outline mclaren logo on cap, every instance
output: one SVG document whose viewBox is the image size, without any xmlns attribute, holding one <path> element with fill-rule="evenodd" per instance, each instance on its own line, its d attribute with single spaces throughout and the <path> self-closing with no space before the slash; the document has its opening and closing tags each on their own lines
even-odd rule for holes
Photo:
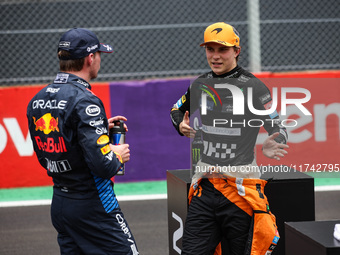
<svg viewBox="0 0 340 255">
<path fill-rule="evenodd" d="M 222 28 L 217 28 L 213 30 L 212 29 L 211 33 L 215 31 L 217 31 L 217 33 L 215 34 L 217 34 L 222 31 Z"/>
</svg>

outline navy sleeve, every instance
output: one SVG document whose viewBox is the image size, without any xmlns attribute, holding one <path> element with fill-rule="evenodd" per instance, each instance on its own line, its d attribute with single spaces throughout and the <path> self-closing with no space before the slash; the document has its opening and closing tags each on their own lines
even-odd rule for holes
<svg viewBox="0 0 340 255">
<path fill-rule="evenodd" d="M 109 148 L 108 122 L 103 104 L 100 99 L 95 96 L 91 97 L 87 97 L 79 101 L 76 107 L 77 121 L 76 125 L 77 127 L 77 131 L 78 141 L 82 149 L 85 160 L 94 175 L 102 178 L 109 179 L 115 175 L 121 166 L 121 162 L 113 151 Z"/>
</svg>

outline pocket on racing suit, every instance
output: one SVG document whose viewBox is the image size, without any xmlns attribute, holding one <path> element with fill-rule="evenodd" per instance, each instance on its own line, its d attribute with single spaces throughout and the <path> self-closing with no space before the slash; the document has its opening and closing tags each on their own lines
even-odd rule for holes
<svg viewBox="0 0 340 255">
<path fill-rule="evenodd" d="M 246 248 L 245 255 L 270 255 L 277 245 L 280 237 L 276 225 L 276 220 L 274 215 L 270 212 L 254 211 Z"/>
<path fill-rule="evenodd" d="M 263 180 L 255 179 L 248 179 L 243 181 L 243 187 L 245 187 L 245 191 L 246 195 L 242 197 L 250 204 L 253 209 L 253 215 L 251 224 L 247 243 L 245 251 L 245 255 L 270 255 L 277 245 L 280 238 L 276 223 L 276 217 L 270 211 L 267 198 L 264 194 L 264 188 L 267 182 Z"/>
</svg>

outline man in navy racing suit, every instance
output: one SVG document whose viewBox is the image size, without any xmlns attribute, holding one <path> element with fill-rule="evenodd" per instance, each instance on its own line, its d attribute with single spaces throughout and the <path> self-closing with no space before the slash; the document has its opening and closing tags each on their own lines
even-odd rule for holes
<svg viewBox="0 0 340 255">
<path fill-rule="evenodd" d="M 134 255 L 138 254 L 136 243 L 117 201 L 111 179 L 130 158 L 129 144 L 113 146 L 110 142 L 108 129 L 118 120 L 127 120 L 122 115 L 107 119 L 103 103 L 91 90 L 90 80 L 97 77 L 101 60 L 101 52 L 109 53 L 113 51 L 110 45 L 100 44 L 98 39 L 94 33 L 88 30 L 80 28 L 75 28 L 66 32 L 59 41 L 58 54 L 60 70 L 53 83 L 48 85 L 35 95 L 29 103 L 27 109 L 27 114 L 29 129 L 35 152 L 40 163 L 46 170 L 48 175 L 52 177 L 54 183 L 51 210 L 52 222 L 58 233 L 58 240 L 61 254 L 67 255 L 76 254 L 109 254 Z"/>
<path fill-rule="evenodd" d="M 264 194 L 265 181 L 260 179 L 260 172 L 255 160 L 254 149 L 260 127 L 263 126 L 269 135 L 263 144 L 263 155 L 278 160 L 286 154 L 287 130 L 282 126 L 277 112 L 273 110 L 270 114 L 260 115 L 256 110 L 262 113 L 271 109 L 272 100 L 269 89 L 260 80 L 237 64 L 241 48 L 239 35 L 235 28 L 223 22 L 218 22 L 207 27 L 204 34 L 204 42 L 200 45 L 205 47 L 206 56 L 211 71 L 198 77 L 190 86 L 187 91 L 171 109 L 171 120 L 178 133 L 194 139 L 196 131 L 190 125 L 189 115 L 198 110 L 201 121 L 203 151 L 201 159 L 197 164 L 189 192 L 189 208 L 185 225 L 182 244 L 182 255 L 194 255 L 220 254 L 222 249 L 218 246 L 223 238 L 226 244 L 222 250 L 234 255 L 252 254 L 267 255 L 274 249 L 279 237 L 275 224 L 275 218 L 269 210 L 268 202 Z M 244 111 L 236 114 L 236 107 Z"/>
</svg>

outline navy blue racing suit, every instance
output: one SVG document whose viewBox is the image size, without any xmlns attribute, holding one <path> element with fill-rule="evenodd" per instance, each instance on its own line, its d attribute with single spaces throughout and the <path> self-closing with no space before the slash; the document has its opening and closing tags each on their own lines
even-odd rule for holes
<svg viewBox="0 0 340 255">
<path fill-rule="evenodd" d="M 52 223 L 58 232 L 58 242 L 60 246 L 61 254 L 134 254 L 138 254 L 134 238 L 122 213 L 115 195 L 111 179 L 118 171 L 122 165 L 120 156 L 115 154 L 109 147 L 108 122 L 102 101 L 92 92 L 90 84 L 81 78 L 72 74 L 60 72 L 52 84 L 45 87 L 35 95 L 29 103 L 27 109 L 27 114 L 29 129 L 35 152 L 40 163 L 46 170 L 47 174 L 52 177 L 54 185 L 51 212 Z"/>
</svg>

